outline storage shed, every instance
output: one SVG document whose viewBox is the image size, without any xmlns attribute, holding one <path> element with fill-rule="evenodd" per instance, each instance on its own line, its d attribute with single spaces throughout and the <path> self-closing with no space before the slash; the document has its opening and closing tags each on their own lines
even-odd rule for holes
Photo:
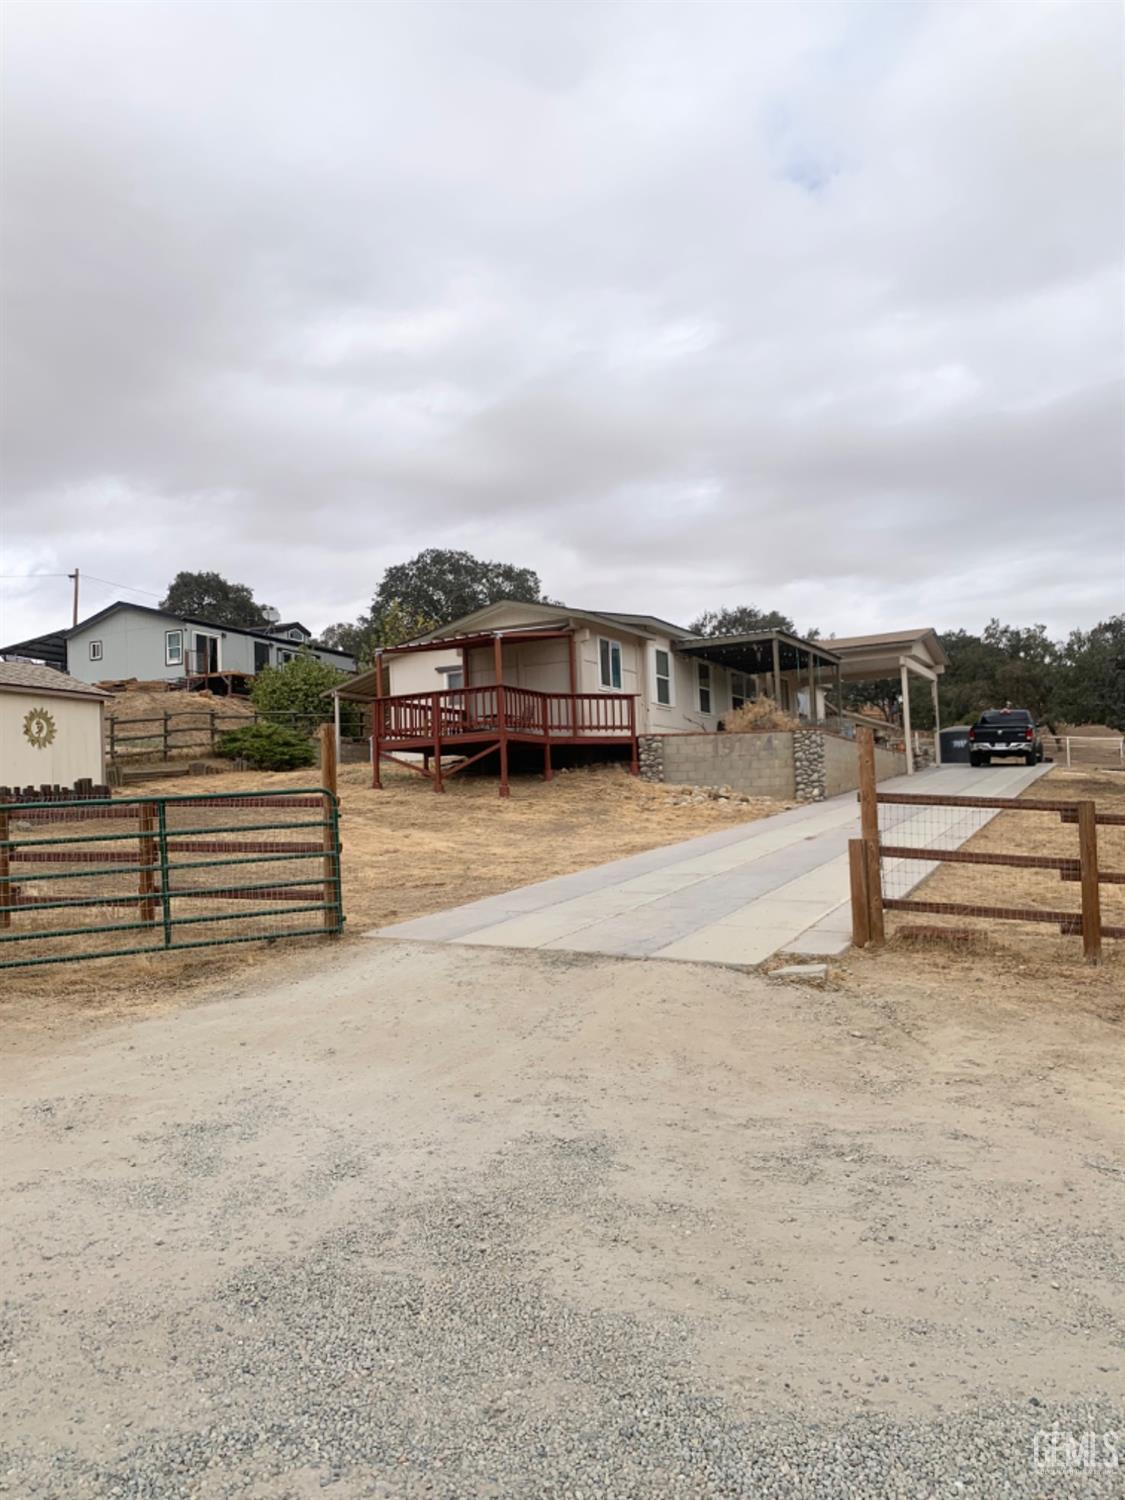
<svg viewBox="0 0 1125 1500">
<path fill-rule="evenodd" d="M 72 787 L 77 780 L 87 778 L 95 782 L 104 782 L 103 720 L 105 703 L 110 695 L 50 667 L 27 663 L 0 662 L 0 784 L 14 787 L 47 784 Z"/>
</svg>

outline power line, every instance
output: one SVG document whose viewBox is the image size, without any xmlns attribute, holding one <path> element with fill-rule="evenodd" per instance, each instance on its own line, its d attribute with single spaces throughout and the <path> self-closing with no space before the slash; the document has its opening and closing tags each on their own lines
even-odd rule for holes
<svg viewBox="0 0 1125 1500">
<path fill-rule="evenodd" d="M 99 582 L 114 588 L 119 588 L 129 592 L 138 592 L 154 598 L 162 598 L 161 594 L 152 591 L 139 588 L 104 579 L 88 573 L 83 573 L 82 578 Z M 55 576 L 72 576 L 70 575 L 51 575 Z"/>
</svg>

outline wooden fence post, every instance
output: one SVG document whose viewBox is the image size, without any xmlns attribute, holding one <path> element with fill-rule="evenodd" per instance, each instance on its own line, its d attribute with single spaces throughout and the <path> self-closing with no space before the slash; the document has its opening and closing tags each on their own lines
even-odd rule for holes
<svg viewBox="0 0 1125 1500">
<path fill-rule="evenodd" d="M 12 904 L 9 879 L 10 863 L 10 852 L 5 843 L 0 845 L 0 906 L 6 907 Z M 7 841 L 9 837 L 9 815 L 7 811 L 0 811 L 0 841 Z M 0 927 L 11 927 L 11 912 L 0 912 Z"/>
<path fill-rule="evenodd" d="M 115 762 L 116 754 L 115 734 L 116 726 L 116 718 L 110 715 L 109 722 L 109 759 L 111 764 Z"/>
<path fill-rule="evenodd" d="M 342 901 L 341 873 L 336 842 L 336 825 L 333 815 L 338 782 L 335 732 L 332 723 L 321 723 L 318 732 L 320 747 L 320 778 L 322 789 L 331 795 L 324 798 L 324 823 L 322 839 L 323 854 L 322 871 L 324 898 L 323 924 L 326 932 L 335 935 L 339 931 L 341 913 L 333 908 L 333 904 Z"/>
<path fill-rule="evenodd" d="M 154 898 L 157 890 L 157 873 L 152 867 L 157 861 L 155 833 L 156 829 L 156 813 L 154 804 L 144 802 L 138 810 L 138 833 L 139 863 L 146 867 L 139 871 L 139 893 L 142 898 L 140 909 L 142 922 L 155 922 L 157 915 L 157 905 Z"/>
<path fill-rule="evenodd" d="M 848 844 L 853 946 L 860 948 L 866 947 L 870 939 L 870 924 L 866 843 L 863 839 L 851 839 Z"/>
<path fill-rule="evenodd" d="M 871 728 L 861 727 L 857 734 L 861 831 L 865 847 L 867 871 L 867 901 L 869 941 L 874 946 L 882 946 L 885 941 L 885 930 L 882 897 L 874 736 Z"/>
<path fill-rule="evenodd" d="M 1097 842 L 1096 807 L 1094 801 L 1082 801 L 1077 804 L 1082 911 L 1082 928 L 1084 955 L 1088 962 L 1097 963 L 1101 956 L 1101 914 Z"/>
<path fill-rule="evenodd" d="M 212 709 L 209 714 L 210 728 L 210 752 L 212 756 L 215 754 L 217 745 L 216 728 L 216 712 Z"/>
<path fill-rule="evenodd" d="M 318 733 L 320 745 L 320 785 L 335 796 L 338 789 L 338 781 L 336 747 L 333 726 L 323 722 L 319 727 Z"/>
</svg>

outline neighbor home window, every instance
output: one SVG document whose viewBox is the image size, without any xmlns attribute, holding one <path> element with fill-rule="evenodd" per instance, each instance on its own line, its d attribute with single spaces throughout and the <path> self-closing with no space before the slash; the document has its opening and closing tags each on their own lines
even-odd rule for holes
<svg viewBox="0 0 1125 1500">
<path fill-rule="evenodd" d="M 291 629 L 288 633 L 290 639 L 301 641 L 302 637 L 302 634 L 300 630 L 296 629 Z"/>
<path fill-rule="evenodd" d="M 664 706 L 672 706 L 672 681 L 670 652 L 666 650 L 656 649 L 654 654 L 655 662 L 655 695 L 657 704 Z"/>
<path fill-rule="evenodd" d="M 600 638 L 599 645 L 600 684 L 603 688 L 620 690 L 622 685 L 622 670 L 621 647 L 618 642 Z"/>
<path fill-rule="evenodd" d="M 166 665 L 173 666 L 183 665 L 183 632 L 179 630 L 165 631 L 165 655 Z"/>
<path fill-rule="evenodd" d="M 697 665 L 698 675 L 698 687 L 699 711 L 705 714 L 710 714 L 712 709 L 711 668 L 709 664 L 700 661 Z"/>
<path fill-rule="evenodd" d="M 91 640 L 89 643 L 89 652 L 90 660 L 95 661 L 100 661 L 103 656 L 103 644 L 101 640 Z"/>
<path fill-rule="evenodd" d="M 435 669 L 444 680 L 444 687 L 447 691 L 464 688 L 464 673 L 462 667 L 452 668 L 447 667 Z"/>
</svg>

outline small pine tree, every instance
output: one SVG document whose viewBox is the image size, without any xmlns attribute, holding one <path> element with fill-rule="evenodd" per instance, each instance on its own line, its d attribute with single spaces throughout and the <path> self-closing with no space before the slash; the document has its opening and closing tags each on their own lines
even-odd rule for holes
<svg viewBox="0 0 1125 1500">
<path fill-rule="evenodd" d="M 316 754 L 312 742 L 304 735 L 276 723 L 259 722 L 222 735 L 217 744 L 217 754 L 225 758 L 243 760 L 255 769 L 282 771 L 315 764 Z"/>
</svg>

